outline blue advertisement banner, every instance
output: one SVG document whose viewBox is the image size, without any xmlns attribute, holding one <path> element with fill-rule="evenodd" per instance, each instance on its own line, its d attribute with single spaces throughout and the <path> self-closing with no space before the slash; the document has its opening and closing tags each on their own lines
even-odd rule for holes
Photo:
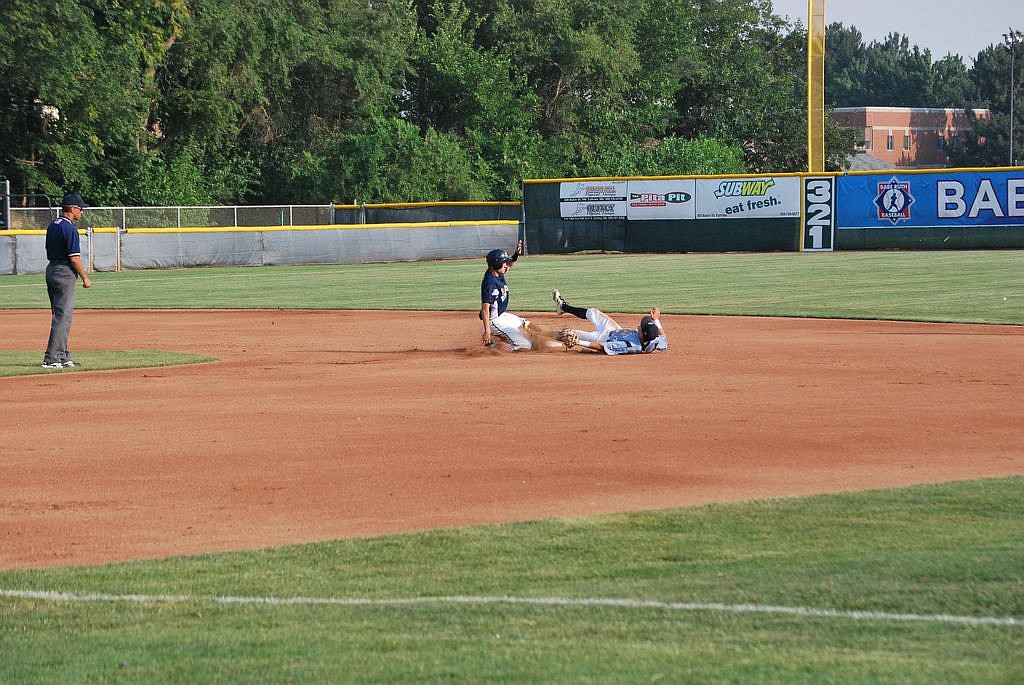
<svg viewBox="0 0 1024 685">
<path fill-rule="evenodd" d="M 955 171 L 937 170 L 933 173 L 901 174 L 893 169 L 879 174 L 844 176 L 837 177 L 837 229 L 928 228 L 950 226 L 1024 226 L 1024 170 L 998 171 Z"/>
</svg>

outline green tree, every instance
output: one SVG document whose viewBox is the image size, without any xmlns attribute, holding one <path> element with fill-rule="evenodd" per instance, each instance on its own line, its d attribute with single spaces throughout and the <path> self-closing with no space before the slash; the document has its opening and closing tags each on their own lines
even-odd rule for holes
<svg viewBox="0 0 1024 685">
<path fill-rule="evenodd" d="M 675 135 L 677 113 L 674 96 L 689 65 L 696 61 L 697 49 L 692 29 L 697 9 L 692 3 L 669 0 L 564 0 L 560 2 L 525 0 L 498 2 L 495 12 L 486 13 L 492 3 L 474 1 L 476 15 L 485 18 L 477 32 L 480 43 L 506 57 L 539 100 L 533 125 L 543 138 L 532 170 L 547 176 L 637 175 L 644 150 L 655 149 L 662 139 Z"/>
<path fill-rule="evenodd" d="M 194 20 L 164 72 L 165 94 L 161 124 L 165 151 L 194 150 L 197 164 L 211 180 L 221 181 L 212 191 L 217 201 L 323 202 L 323 194 L 332 189 L 330 180 L 317 175 L 332 165 L 323 156 L 330 154 L 338 137 L 359 127 L 366 118 L 394 110 L 408 70 L 408 47 L 412 37 L 414 17 L 401 0 L 380 0 L 370 3 L 353 0 L 266 0 L 255 13 L 245 0 L 192 0 Z"/>
<path fill-rule="evenodd" d="M 251 189 L 259 186 L 260 178 L 255 148 L 280 138 L 281 132 L 275 119 L 270 93 L 287 79 L 289 44 L 279 46 L 276 37 L 289 35 L 286 17 L 279 3 L 264 3 L 258 12 L 238 1 L 191 0 L 192 20 L 160 74 L 162 93 L 156 114 L 160 135 L 157 148 L 166 158 L 174 158 L 188 151 L 196 169 L 206 181 L 208 199 L 216 203 L 240 202 Z"/>
<path fill-rule="evenodd" d="M 100 204 L 179 204 L 470 199 L 517 198 L 522 177 L 663 174 L 797 170 L 806 158 L 805 35 L 772 16 L 770 0 L 404 0 L 51 0 L 7 0 L 12 11 L 0 16 L 0 163 L 19 189 L 57 194 L 71 187 Z M 843 146 L 829 135 L 829 159 Z"/>
<path fill-rule="evenodd" d="M 0 129 L 3 153 L 0 161 L 19 192 L 43 192 L 57 197 L 65 190 L 74 188 L 98 205 L 123 197 L 126 189 L 143 185 L 150 160 L 149 146 L 154 138 L 150 116 L 152 99 L 157 90 L 156 72 L 181 34 L 188 15 L 184 0 L 98 2 L 7 0 L 0 27 L 0 79 L 5 107 Z"/>
<path fill-rule="evenodd" d="M 933 97 L 931 106 L 949 108 L 964 108 L 977 100 L 977 89 L 962 59 L 957 55 L 948 55 L 933 64 Z"/>
<path fill-rule="evenodd" d="M 855 27 L 845 28 L 840 22 L 828 26 L 826 44 L 826 99 L 832 107 L 855 107 L 872 106 L 961 108 L 974 97 L 974 88 L 962 58 L 957 55 L 947 55 L 934 63 L 929 50 L 910 45 L 908 37 L 892 32 L 881 42 L 874 42 L 866 46 L 862 43 L 860 32 Z"/>
<path fill-rule="evenodd" d="M 361 129 L 367 120 L 380 117 L 398 118 L 400 102 L 412 71 L 412 48 L 415 38 L 415 15 L 405 0 L 378 0 L 372 3 L 356 0 L 306 0 L 296 8 L 293 2 L 285 2 L 302 20 L 296 28 L 295 55 L 285 83 L 275 85 L 270 97 L 283 134 L 280 144 L 270 144 L 263 166 L 261 197 L 271 201 L 324 202 L 323 193 L 304 184 L 302 160 L 308 155 L 318 158 L 329 154 L 336 138 Z M 320 179 L 319 187 L 334 190 L 332 178 Z"/>
<path fill-rule="evenodd" d="M 463 139 L 449 133 L 440 133 L 430 128 L 425 136 L 417 124 L 394 117 L 374 116 L 367 120 L 358 129 L 335 136 L 325 146 L 326 154 L 309 159 L 313 179 L 326 179 L 324 186 L 317 186 L 326 196 L 336 201 L 355 202 L 381 202 L 490 200 L 489 190 L 494 184 L 490 169 L 485 162 L 465 147 Z"/>
<path fill-rule="evenodd" d="M 1012 89 L 1010 79 L 1010 53 L 1005 45 L 990 45 L 978 54 L 970 71 L 970 79 L 974 86 L 976 98 L 972 105 L 988 112 L 978 117 L 972 109 L 966 110 L 973 125 L 973 130 L 962 134 L 962 146 L 948 150 L 950 161 L 957 166 L 1004 166 L 1011 163 L 1009 152 L 1010 110 L 1010 100 Z M 1020 116 L 1020 108 L 1014 108 L 1017 119 L 1014 123 L 1015 133 L 1019 136 L 1024 118 Z M 1015 68 L 1016 93 L 1021 94 L 1021 79 L 1019 70 Z M 1017 143 L 1015 139 L 1015 156 L 1019 157 Z"/>
<path fill-rule="evenodd" d="M 833 22 L 826 27 L 824 74 L 826 85 L 826 100 L 834 104 L 837 100 L 834 94 L 829 91 L 835 86 L 837 78 L 856 63 L 863 62 L 866 58 L 866 48 L 863 41 L 862 33 L 854 26 L 846 27 L 840 22 Z"/>
<path fill-rule="evenodd" d="M 922 51 L 915 45 L 911 50 L 908 38 L 897 33 L 890 33 L 883 42 L 872 42 L 861 55 L 855 57 L 843 68 L 834 72 L 833 81 L 827 83 L 826 91 L 830 102 L 837 107 L 862 106 L 885 106 L 918 107 L 934 106 L 932 62 L 929 50 Z"/>
<path fill-rule="evenodd" d="M 793 28 L 771 13 L 771 2 L 753 2 L 697 0 L 694 4 L 698 9 L 693 29 L 697 51 L 692 61 L 687 64 L 674 99 L 679 115 L 675 133 L 685 138 L 705 135 L 742 146 L 747 168 L 752 171 L 797 171 L 807 168 L 806 30 L 800 23 Z M 832 146 L 837 136 L 826 136 Z"/>
<path fill-rule="evenodd" d="M 408 83 L 401 116 L 418 124 L 424 137 L 434 133 L 459 137 L 467 154 L 480 160 L 474 166 L 482 174 L 478 180 L 490 185 L 482 199 L 518 196 L 521 178 L 531 175 L 537 166 L 542 135 L 533 126 L 540 113 L 540 99 L 528 88 L 525 76 L 514 69 L 508 57 L 478 40 L 478 32 L 485 18 L 474 14 L 462 0 L 446 0 L 422 8 L 427 14 L 419 17 L 419 29 L 414 50 L 414 76 Z"/>
</svg>

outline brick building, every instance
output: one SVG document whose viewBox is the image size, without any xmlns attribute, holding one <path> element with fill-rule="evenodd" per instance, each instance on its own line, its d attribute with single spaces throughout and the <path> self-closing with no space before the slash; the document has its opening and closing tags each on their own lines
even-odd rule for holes
<svg viewBox="0 0 1024 685">
<path fill-rule="evenodd" d="M 859 156 L 867 156 L 884 166 L 906 168 L 940 168 L 948 166 L 947 148 L 957 149 L 961 143 L 960 132 L 972 130 L 971 123 L 962 109 L 882 107 L 847 107 L 833 109 L 832 118 L 836 123 L 863 132 L 858 148 Z M 987 117 L 988 110 L 973 110 L 976 117 Z"/>
</svg>

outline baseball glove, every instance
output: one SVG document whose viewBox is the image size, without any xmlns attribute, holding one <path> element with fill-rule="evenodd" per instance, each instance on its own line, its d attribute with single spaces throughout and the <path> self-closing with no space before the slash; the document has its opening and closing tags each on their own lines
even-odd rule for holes
<svg viewBox="0 0 1024 685">
<path fill-rule="evenodd" d="M 560 331 L 558 335 L 558 339 L 567 349 L 571 349 L 579 343 L 579 336 L 574 330 L 566 328 Z"/>
</svg>

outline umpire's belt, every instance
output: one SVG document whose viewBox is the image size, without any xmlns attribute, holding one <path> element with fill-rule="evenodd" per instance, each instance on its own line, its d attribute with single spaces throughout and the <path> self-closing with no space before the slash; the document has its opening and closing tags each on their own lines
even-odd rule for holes
<svg viewBox="0 0 1024 685">
<path fill-rule="evenodd" d="M 49 262 L 51 264 L 68 264 L 72 263 L 70 259 L 50 259 Z"/>
</svg>

